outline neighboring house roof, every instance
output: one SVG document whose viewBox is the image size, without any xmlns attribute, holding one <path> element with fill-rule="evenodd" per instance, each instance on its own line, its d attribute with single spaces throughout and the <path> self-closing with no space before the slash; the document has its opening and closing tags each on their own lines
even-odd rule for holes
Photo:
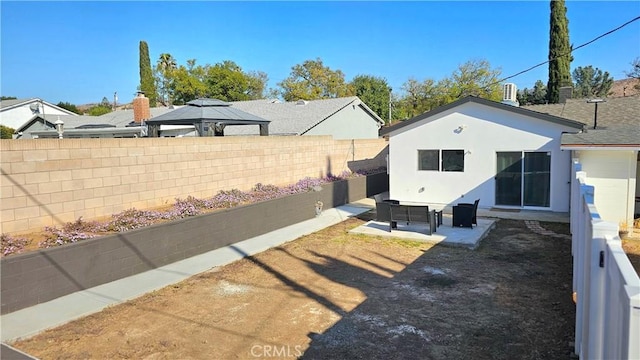
<svg viewBox="0 0 640 360">
<path fill-rule="evenodd" d="M 118 110 L 99 116 L 79 115 L 71 116 L 67 116 L 44 114 L 36 115 L 17 130 L 15 132 L 22 132 L 31 126 L 35 122 L 44 120 L 46 126 L 55 129 L 55 122 L 59 119 L 63 121 L 65 129 L 71 129 L 78 128 L 82 126 L 93 125 L 103 125 L 119 127 L 125 127 L 133 121 L 133 110 Z M 158 116 L 174 110 L 174 109 L 166 107 L 150 108 L 151 116 Z"/>
<path fill-rule="evenodd" d="M 598 103 L 597 124 L 597 128 L 606 128 L 612 126 L 640 126 L 640 95 L 633 96 L 610 98 L 604 98 L 605 102 Z M 574 120 L 583 122 L 587 124 L 587 128 L 593 128 L 595 109 L 595 103 L 587 103 L 587 99 L 568 99 L 565 104 L 552 104 L 532 105 L 522 106 L 522 108 Z"/>
<path fill-rule="evenodd" d="M 23 103 L 31 99 L 11 99 L 9 100 L 0 100 L 0 109 L 3 109 L 15 106 Z"/>
<path fill-rule="evenodd" d="M 470 102 L 487 106 L 502 110 L 513 112 L 519 114 L 536 118 L 542 120 L 579 129 L 583 128 L 585 124 L 581 122 L 531 110 L 485 99 L 474 96 L 468 96 L 458 100 L 417 116 L 408 120 L 399 123 L 392 126 L 381 129 L 380 136 L 389 135 L 393 132 L 420 121 Z"/>
<path fill-rule="evenodd" d="M 71 115 L 78 116 L 73 112 L 65 109 L 38 98 L 30 98 L 28 99 L 18 99 L 4 100 L 0 100 L 0 111 L 5 111 L 31 103 L 36 102 L 41 102 L 60 111 L 69 114 L 67 115 Z"/>
<path fill-rule="evenodd" d="M 255 114 L 271 121 L 269 128 L 270 135 L 302 135 L 311 129 L 323 122 L 342 109 L 350 105 L 360 106 L 376 120 L 380 124 L 384 124 L 384 121 L 361 101 L 357 96 L 317 100 L 289 102 L 281 102 L 267 99 L 247 101 L 232 102 L 233 107 Z M 233 127 L 233 134 L 244 134 L 253 130 L 245 129 L 238 127 Z"/>
</svg>

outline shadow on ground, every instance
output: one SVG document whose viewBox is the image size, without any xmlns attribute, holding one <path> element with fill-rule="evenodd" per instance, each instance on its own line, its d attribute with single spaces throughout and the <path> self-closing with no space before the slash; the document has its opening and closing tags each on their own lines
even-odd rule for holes
<svg viewBox="0 0 640 360">
<path fill-rule="evenodd" d="M 383 269 L 390 276 L 383 276 L 354 266 L 340 259 L 314 254 L 324 259 L 324 264 L 308 263 L 309 267 L 326 278 L 363 291 L 367 299 L 351 311 L 342 315 L 342 319 L 321 334 L 310 333 L 311 345 L 303 354 L 304 359 L 348 358 L 353 359 L 404 359 L 411 358 L 434 359 L 566 359 L 571 351 L 569 344 L 573 337 L 574 307 L 571 301 L 571 268 L 570 240 L 547 237 L 533 234 L 527 229 L 522 221 L 500 220 L 496 227 L 475 251 L 439 246 L 434 246 L 399 272 Z M 554 230 L 568 232 L 568 224 L 549 224 Z M 372 256 L 388 259 L 383 247 Z"/>
</svg>

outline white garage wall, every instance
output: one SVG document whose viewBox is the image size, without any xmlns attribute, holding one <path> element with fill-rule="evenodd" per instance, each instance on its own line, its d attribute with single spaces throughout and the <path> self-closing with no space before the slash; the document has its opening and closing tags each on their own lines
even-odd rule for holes
<svg viewBox="0 0 640 360">
<path fill-rule="evenodd" d="M 598 209 L 602 220 L 618 223 L 626 220 L 630 225 L 633 218 L 635 207 L 637 163 L 638 151 L 626 150 L 584 150 L 575 152 L 587 176 L 586 183 L 595 187 L 594 202 Z"/>
</svg>

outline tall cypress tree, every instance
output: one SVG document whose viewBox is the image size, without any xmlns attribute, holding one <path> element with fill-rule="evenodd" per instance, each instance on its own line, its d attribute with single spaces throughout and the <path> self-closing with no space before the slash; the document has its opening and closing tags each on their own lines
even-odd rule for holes
<svg viewBox="0 0 640 360">
<path fill-rule="evenodd" d="M 146 41 L 140 41 L 139 49 L 140 85 L 140 91 L 144 92 L 145 96 L 149 98 L 149 103 L 151 107 L 155 107 L 157 95 L 154 78 L 152 72 L 151 64 L 149 55 L 148 46 Z"/>
<path fill-rule="evenodd" d="M 565 0 L 550 0 L 550 28 L 549 51 L 549 76 L 547 88 L 548 103 L 559 103 L 559 88 L 563 86 L 572 86 L 571 80 L 570 65 L 572 59 L 568 28 L 568 20 L 566 16 Z"/>
</svg>

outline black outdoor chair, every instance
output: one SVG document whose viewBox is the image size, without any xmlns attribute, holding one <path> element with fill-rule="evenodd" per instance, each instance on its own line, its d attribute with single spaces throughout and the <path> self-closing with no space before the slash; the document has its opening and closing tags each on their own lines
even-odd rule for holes
<svg viewBox="0 0 640 360">
<path fill-rule="evenodd" d="M 453 218 L 452 223 L 453 227 L 468 227 L 472 228 L 475 224 L 477 227 L 477 209 L 479 202 L 479 198 L 473 203 L 460 203 L 454 206 L 453 207 Z"/>
<path fill-rule="evenodd" d="M 437 230 L 437 218 L 434 210 L 429 210 L 429 206 L 411 205 L 390 204 L 390 216 L 393 224 L 395 221 L 402 222 L 406 222 L 408 225 L 414 223 L 423 223 L 428 224 L 427 235 L 431 235 Z M 390 223 L 389 232 L 391 232 L 394 227 Z"/>
<path fill-rule="evenodd" d="M 390 205 L 393 204 L 399 204 L 398 200 L 383 199 L 382 194 L 375 194 L 374 197 L 376 204 L 376 221 L 383 222 L 389 222 L 392 228 L 397 228 L 397 222 L 391 222 L 391 218 Z"/>
</svg>

